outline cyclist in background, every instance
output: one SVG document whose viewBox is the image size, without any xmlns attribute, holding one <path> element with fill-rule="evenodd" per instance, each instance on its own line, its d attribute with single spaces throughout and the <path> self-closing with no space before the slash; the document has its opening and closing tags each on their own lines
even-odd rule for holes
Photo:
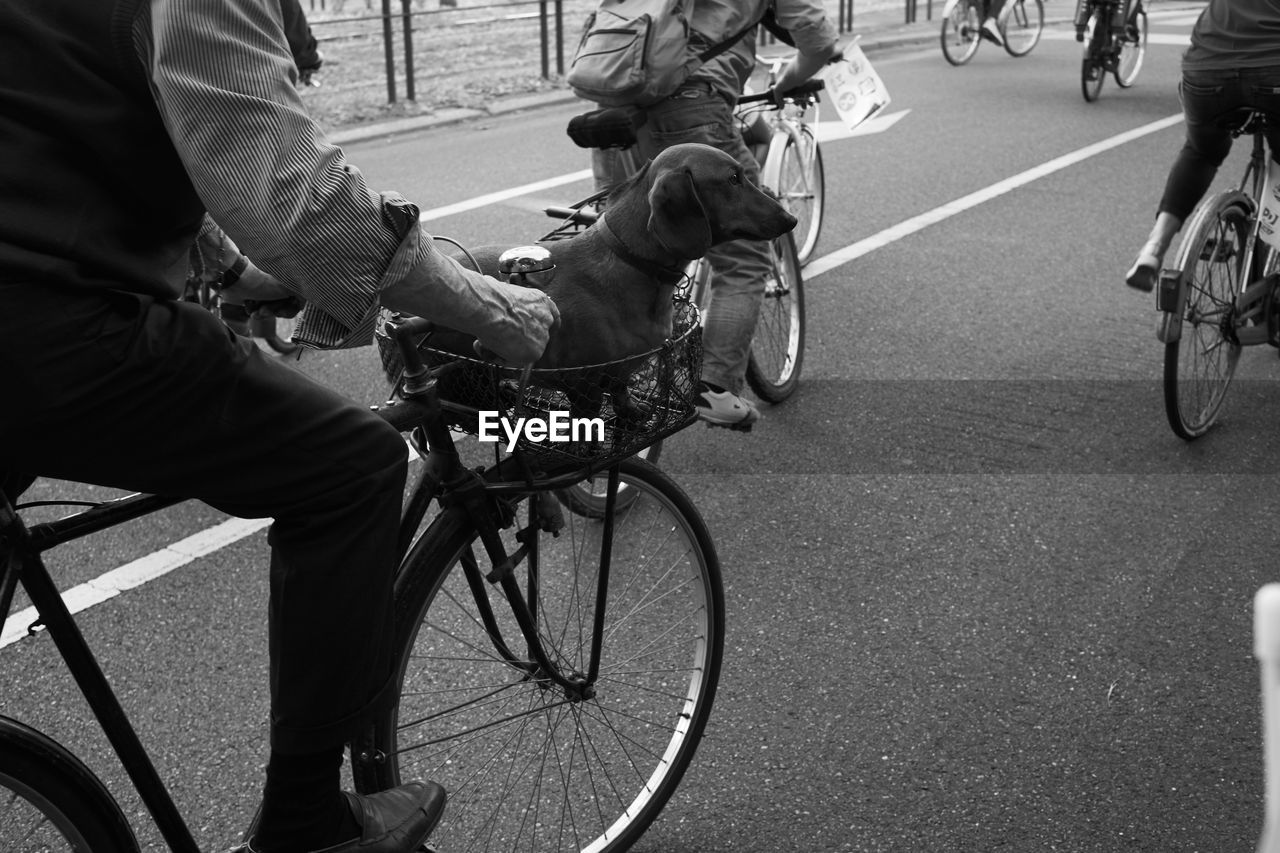
<svg viewBox="0 0 1280 853">
<path fill-rule="evenodd" d="M 1242 106 L 1262 110 L 1267 116 L 1266 137 L 1273 159 L 1280 150 L 1280 6 L 1273 0 L 1210 0 L 1193 27 L 1190 47 L 1183 53 L 1180 92 L 1186 129 L 1185 141 L 1168 175 L 1154 225 L 1125 278 L 1127 285 L 1145 292 L 1152 291 L 1171 241 L 1207 190 L 1232 147 L 1232 133 L 1223 126 L 1223 119 Z"/>
<path fill-rule="evenodd" d="M 546 294 L 469 272 L 440 253 L 420 225 L 417 208 L 396 194 L 373 192 L 336 147 L 325 144 L 299 97 L 279 4 L 252 0 L 5 0 L 0 9 L 0 470 L 199 500 L 239 517 L 272 518 L 269 608 L 270 742 L 261 812 L 251 849 L 260 853 L 411 853 L 429 832 L 443 792 L 418 782 L 363 798 L 340 790 L 344 744 L 363 729 L 394 688 L 391 607 L 397 533 L 407 465 L 403 436 L 374 413 L 267 356 L 200 306 L 181 300 L 191 246 L 208 215 L 276 282 L 250 278 L 237 251 L 219 258 L 225 296 L 264 301 L 296 293 L 307 301 L 294 338 L 319 347 L 367 345 L 381 307 L 426 317 L 477 336 L 488 349 L 519 365 L 537 361 L 558 314 Z"/>
<path fill-rule="evenodd" d="M 980 28 L 980 36 L 999 46 L 1003 46 L 1004 42 L 999 30 L 998 17 L 1005 4 L 1006 0 L 991 0 L 985 4 L 985 16 Z"/>
<path fill-rule="evenodd" d="M 704 323 L 702 383 L 695 403 L 700 419 L 719 426 L 749 425 L 760 419 L 756 405 L 741 396 L 750 348 L 768 275 L 772 268 L 768 242 L 739 240 L 711 248 L 706 256 L 713 270 L 711 303 Z M 739 133 L 734 115 L 735 105 L 756 64 L 757 27 L 750 30 L 729 49 L 705 63 L 669 98 L 646 108 L 647 122 L 638 130 L 637 152 L 643 161 L 674 145 L 692 142 L 709 144 L 732 155 L 741 165 L 745 179 L 760 184 L 759 166 Z M 690 17 L 691 29 L 701 32 L 739 32 L 773 5 L 777 26 L 788 32 L 799 52 L 778 75 L 775 91 L 780 93 L 804 83 L 838 53 L 837 34 L 820 0 L 697 0 Z"/>
</svg>

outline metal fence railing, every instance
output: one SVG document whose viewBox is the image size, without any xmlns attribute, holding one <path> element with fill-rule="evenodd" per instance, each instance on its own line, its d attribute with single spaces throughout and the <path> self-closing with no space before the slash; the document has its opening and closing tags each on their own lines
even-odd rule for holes
<svg viewBox="0 0 1280 853">
<path fill-rule="evenodd" d="M 586 17 L 598 0 L 301 0 L 313 32 L 326 56 L 325 85 L 352 88 L 385 85 L 386 101 L 393 104 L 402 96 L 411 102 L 417 98 L 423 69 L 430 66 L 425 84 L 435 87 L 449 85 L 452 77 L 483 70 L 502 86 L 502 81 L 529 74 L 536 67 L 541 80 L 553 80 L 564 75 L 567 57 Z M 841 33 L 852 31 L 855 18 L 855 0 L 826 0 Z M 917 0 L 857 0 L 883 9 L 887 3 L 906 3 L 908 23 L 912 20 Z"/>
</svg>

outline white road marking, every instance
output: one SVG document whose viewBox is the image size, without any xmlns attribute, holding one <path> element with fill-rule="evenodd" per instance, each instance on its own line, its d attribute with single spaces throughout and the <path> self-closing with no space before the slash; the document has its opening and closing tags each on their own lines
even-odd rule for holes
<svg viewBox="0 0 1280 853">
<path fill-rule="evenodd" d="M 1189 34 L 1178 35 L 1174 34 L 1148 33 L 1148 45 L 1188 46 L 1190 42 Z M 1073 30 L 1045 30 L 1041 37 L 1047 40 L 1075 41 L 1075 34 Z"/>
<path fill-rule="evenodd" d="M 805 278 L 809 279 L 861 257 L 869 253 L 1032 182 L 1111 149 L 1178 124 L 1183 120 L 1179 113 L 1081 148 L 899 223 L 869 237 L 814 260 L 805 269 Z"/>
<path fill-rule="evenodd" d="M 106 573 L 94 579 L 62 592 L 62 597 L 73 614 L 86 609 L 171 572 L 199 558 L 217 551 L 270 525 L 271 519 L 244 519 L 232 518 Z M 0 649 L 28 636 L 28 626 L 37 620 L 37 615 L 33 606 L 9 615 L 0 638 Z"/>
<path fill-rule="evenodd" d="M 993 199 L 1094 156 L 1180 123 L 1183 116 L 1176 114 L 1081 148 L 909 219 L 869 237 L 814 260 L 805 270 L 806 277 L 812 278 Z M 76 613 L 170 572 L 269 526 L 270 520 L 243 520 L 234 518 L 116 569 L 62 593 L 70 609 Z M 548 188 L 589 178 L 590 171 L 586 170 L 483 196 L 423 213 L 424 221 L 467 210 Z M 27 628 L 37 617 L 32 607 L 8 616 L 0 641 L 0 649 L 27 636 Z M 880 117 L 880 121 L 891 119 L 895 122 L 905 115 L 904 111 Z"/>
<path fill-rule="evenodd" d="M 814 127 L 816 140 L 821 143 L 860 136 L 877 134 L 888 130 L 909 113 L 909 109 L 871 117 L 851 130 L 840 120 L 820 121 Z"/>
<path fill-rule="evenodd" d="M 589 179 L 593 176 L 590 169 L 584 170 L 476 197 L 456 203 L 421 212 L 420 221 L 426 222 L 497 203 L 516 197 L 571 183 Z"/>
</svg>

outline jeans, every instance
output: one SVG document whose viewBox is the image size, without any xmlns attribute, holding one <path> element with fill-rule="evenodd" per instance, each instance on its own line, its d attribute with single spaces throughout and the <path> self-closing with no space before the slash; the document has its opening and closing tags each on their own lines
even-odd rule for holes
<svg viewBox="0 0 1280 853">
<path fill-rule="evenodd" d="M 740 239 L 714 247 L 705 255 L 714 273 L 711 284 L 711 300 L 704 323 L 703 342 L 704 348 L 703 379 L 737 394 L 742 390 L 750 347 L 760 309 L 766 280 L 772 269 L 770 249 L 766 241 Z M 690 83 L 665 100 L 645 109 L 649 117 L 638 133 L 638 152 L 645 160 L 676 144 L 693 142 L 710 145 L 728 153 L 738 161 L 746 178 L 758 185 L 760 181 L 759 165 L 738 132 L 731 105 L 706 84 Z"/>
<path fill-rule="evenodd" d="M 343 744 L 355 733 L 389 689 L 392 667 L 392 590 L 398 522 L 406 474 L 406 449 L 399 433 L 368 410 L 262 354 L 250 340 L 234 336 L 214 315 L 192 303 L 159 300 L 121 291 L 77 289 L 47 284 L 0 284 L 0 474 L 5 470 L 146 492 L 196 498 L 238 517 L 275 519 L 271 527 L 269 630 L 272 747 L 285 752 L 313 752 Z"/>
<path fill-rule="evenodd" d="M 1159 209 L 1185 220 L 1211 185 L 1218 169 L 1229 154 L 1233 140 L 1229 131 L 1221 126 L 1222 119 L 1240 107 L 1253 107 L 1267 113 L 1267 142 L 1272 153 L 1280 151 L 1280 66 L 1262 68 L 1209 71 L 1183 71 L 1180 90 L 1185 122 L 1186 139 L 1169 173 Z"/>
</svg>

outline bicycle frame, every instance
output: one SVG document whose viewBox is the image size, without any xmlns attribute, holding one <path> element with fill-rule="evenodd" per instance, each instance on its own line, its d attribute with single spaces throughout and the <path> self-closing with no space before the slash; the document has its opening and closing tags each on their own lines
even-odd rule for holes
<svg viewBox="0 0 1280 853">
<path fill-rule="evenodd" d="M 4 546 L 3 565 L 0 569 L 0 629 L 4 627 L 18 582 L 22 583 L 40 617 L 28 630 L 44 625 L 165 840 L 174 853 L 199 853 L 198 848 L 167 790 L 52 579 L 40 555 L 51 548 L 82 537 L 136 519 L 181 502 L 180 499 L 149 495 L 134 495 L 110 501 L 64 519 L 27 528 L 8 499 L 0 493 L 0 545 Z"/>
<path fill-rule="evenodd" d="M 392 335 L 400 342 L 406 366 L 405 401 L 386 405 L 378 412 L 403 431 L 412 427 L 412 443 L 425 461 L 402 516 L 396 559 L 404 559 L 433 501 L 438 500 L 444 512 L 464 512 L 477 530 L 494 570 L 483 578 L 500 587 L 523 634 L 532 663 L 514 654 L 500 631 L 480 582 L 481 572 L 473 554 L 464 566 L 496 650 L 511 664 L 557 684 L 573 695 L 587 692 L 599 673 L 614 512 L 619 479 L 618 464 L 610 466 L 590 667 L 585 678 L 566 676 L 546 652 L 537 632 L 537 531 L 553 529 L 546 501 L 556 501 L 551 491 L 579 481 L 593 469 L 571 466 L 535 483 L 526 461 L 517 453 L 480 473 L 466 468 L 440 411 L 451 407 L 436 395 L 436 373 L 425 368 L 412 337 L 426 325 L 423 321 L 403 320 Z M 5 625 L 19 582 L 26 591 L 39 617 L 28 630 L 44 625 L 170 849 L 176 853 L 200 853 L 196 843 L 45 565 L 42 554 L 60 545 L 138 519 L 187 500 L 165 496 L 134 494 L 97 504 L 59 520 L 27 526 L 7 496 L 0 492 L 0 631 Z M 531 523 L 515 535 L 521 546 L 509 554 L 499 532 L 514 523 L 514 512 L 504 499 L 529 496 Z M 527 596 L 515 578 L 515 569 L 527 559 Z M 383 757 L 363 752 L 353 755 L 353 760 L 376 761 Z"/>
</svg>

